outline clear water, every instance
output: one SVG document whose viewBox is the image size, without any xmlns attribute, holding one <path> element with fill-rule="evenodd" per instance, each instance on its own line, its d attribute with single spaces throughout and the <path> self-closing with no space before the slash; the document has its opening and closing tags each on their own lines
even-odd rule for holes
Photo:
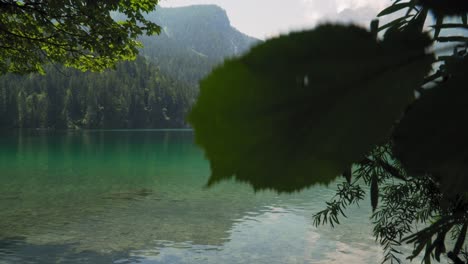
<svg viewBox="0 0 468 264">
<path fill-rule="evenodd" d="M 202 153 L 193 143 L 192 131 L 158 131 L 153 130 L 121 131 L 65 131 L 61 132 L 31 131 L 0 134 L 0 264 L 21 263 L 236 263 L 379 263 L 383 252 L 373 239 L 369 216 L 371 211 L 367 202 L 348 210 L 348 218 L 343 220 L 343 224 L 333 229 L 327 226 L 314 228 L 312 215 L 324 207 L 324 203 L 333 197 L 335 186 L 316 186 L 299 193 L 279 195 L 271 191 L 254 192 L 248 185 L 234 182 L 225 182 L 208 189 L 204 187 L 209 175 L 209 165 Z"/>
</svg>

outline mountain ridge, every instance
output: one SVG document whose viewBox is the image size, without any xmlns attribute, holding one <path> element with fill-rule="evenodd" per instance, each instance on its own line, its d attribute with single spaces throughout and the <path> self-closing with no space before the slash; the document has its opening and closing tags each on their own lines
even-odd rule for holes
<svg viewBox="0 0 468 264">
<path fill-rule="evenodd" d="M 161 66 L 161 70 L 172 77 L 182 81 L 186 80 L 190 85 L 196 85 L 200 79 L 209 73 L 214 66 L 220 63 L 226 58 L 231 57 L 240 56 L 254 45 L 261 41 L 246 35 L 231 26 L 230 21 L 225 10 L 216 5 L 193 5 L 184 7 L 159 8 L 145 17 L 163 27 L 161 33 L 155 37 L 149 37 L 145 36 L 140 39 L 144 46 L 141 51 L 141 55 L 154 62 L 162 61 Z M 165 66 L 172 64 L 181 65 L 184 72 L 190 76 L 189 78 L 183 74 L 166 71 Z M 177 54 L 174 59 L 173 54 Z M 168 59 L 168 55 L 172 57 Z"/>
</svg>

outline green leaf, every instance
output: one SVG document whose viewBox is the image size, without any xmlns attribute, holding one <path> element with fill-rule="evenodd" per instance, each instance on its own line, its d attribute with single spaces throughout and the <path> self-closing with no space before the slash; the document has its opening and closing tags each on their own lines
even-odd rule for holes
<svg viewBox="0 0 468 264">
<path fill-rule="evenodd" d="M 452 196 L 466 193 L 468 189 L 468 180 L 466 176 L 468 172 L 468 140 L 466 136 L 468 132 L 468 105 L 465 100 L 468 96 L 466 70 L 468 66 L 468 60 L 464 58 L 446 62 L 446 67 L 451 76 L 449 80 L 435 87 L 424 92 L 420 98 L 409 108 L 404 117 L 396 128 L 393 136 L 394 140 L 393 154 L 399 159 L 406 170 L 412 175 L 431 175 L 440 182 L 441 190 L 447 195 Z"/>
<path fill-rule="evenodd" d="M 447 23 L 443 24 L 438 24 L 430 26 L 431 27 L 435 29 L 440 29 L 455 28 L 468 29 L 468 25 L 459 23 Z"/>
<path fill-rule="evenodd" d="M 384 16 L 398 11 L 405 8 L 412 7 L 414 4 L 410 1 L 411 2 L 400 3 L 394 4 L 386 8 L 380 12 L 377 16 L 378 17 Z"/>
<path fill-rule="evenodd" d="M 378 181 L 378 177 L 376 173 L 373 173 L 371 177 L 370 193 L 371 195 L 371 204 L 373 212 L 375 211 L 378 205 L 379 190 Z"/>
<path fill-rule="evenodd" d="M 12 72 L 24 74 L 32 72 L 41 72 L 42 68 L 37 66 L 52 63 L 57 63 L 83 70 L 100 71 L 115 66 L 118 61 L 134 59 L 138 53 L 138 45 L 134 39 L 144 33 L 149 34 L 156 34 L 160 32 L 160 27 L 154 23 L 146 19 L 143 14 L 154 10 L 159 0 L 127 0 L 123 1 L 113 0 L 75 0 L 73 1 L 45 1 L 40 4 L 32 4 L 25 1 L 15 1 L 8 5 L 0 4 L 0 41 L 2 45 L 0 49 L 1 73 Z M 126 18 L 124 24 L 113 19 L 116 13 Z"/>
<path fill-rule="evenodd" d="M 448 231 L 449 230 L 445 229 L 438 233 L 438 234 L 435 241 L 434 242 L 435 253 L 434 254 L 436 260 L 440 262 L 440 258 L 441 254 L 446 252 L 445 241 L 445 237 Z"/>
<path fill-rule="evenodd" d="M 351 182 L 352 176 L 352 168 L 350 167 L 348 168 L 344 171 L 343 175 L 345 178 L 348 184 L 352 183 Z"/>
<path fill-rule="evenodd" d="M 460 36 L 452 36 L 448 37 L 439 37 L 435 38 L 436 41 L 443 42 L 468 42 L 468 37 Z"/>
<path fill-rule="evenodd" d="M 400 17 L 384 25 L 379 27 L 379 31 L 383 30 L 387 28 L 395 26 L 399 27 L 404 24 L 408 23 L 409 22 L 405 19 L 415 16 L 410 14 L 411 15 L 405 15 L 407 16 Z"/>
<path fill-rule="evenodd" d="M 466 223 L 464 223 L 459 235 L 455 244 L 453 251 L 455 254 L 459 254 L 462 249 L 463 245 L 465 241 L 466 235 L 468 228 L 468 224 Z"/>
<path fill-rule="evenodd" d="M 434 38 L 438 38 L 439 34 L 441 30 L 441 27 L 440 27 L 443 23 L 443 18 L 441 17 L 437 17 L 436 20 L 436 26 L 434 34 Z"/>
<path fill-rule="evenodd" d="M 424 255 L 424 264 L 431 264 L 431 256 L 430 252 L 431 253 L 430 249 L 432 244 L 431 238 L 429 238 L 426 242 L 426 251 Z"/>
<path fill-rule="evenodd" d="M 206 156 L 210 161 L 212 172 L 209 184 L 234 176 L 238 180 L 249 182 L 256 189 L 272 188 L 278 191 L 294 191 L 319 183 L 328 183 L 340 175 L 354 163 L 360 161 L 377 144 L 384 143 L 389 137 L 394 121 L 398 119 L 405 108 L 414 98 L 413 89 L 419 85 L 430 68 L 432 57 L 424 55 L 424 46 L 417 49 L 405 49 L 405 45 L 391 40 L 381 43 L 376 42 L 371 33 L 355 26 L 323 25 L 313 30 L 295 33 L 270 40 L 254 48 L 242 58 L 228 60 L 201 82 L 199 98 L 188 117 L 195 130 L 195 141 L 204 148 Z"/>
</svg>

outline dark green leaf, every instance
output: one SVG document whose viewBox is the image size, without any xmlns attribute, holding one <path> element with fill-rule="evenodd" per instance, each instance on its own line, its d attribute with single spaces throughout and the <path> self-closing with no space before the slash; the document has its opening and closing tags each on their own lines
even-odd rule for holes
<svg viewBox="0 0 468 264">
<path fill-rule="evenodd" d="M 439 233 L 438 234 L 436 240 L 434 241 L 435 247 L 435 257 L 437 261 L 440 261 L 440 256 L 441 254 L 446 252 L 445 243 L 445 237 L 448 231 L 449 230 L 443 230 Z"/>
<path fill-rule="evenodd" d="M 432 243 L 431 238 L 429 238 L 426 242 L 426 251 L 424 257 L 424 264 L 431 264 L 431 254 L 430 256 L 431 250 L 430 250 Z"/>
<path fill-rule="evenodd" d="M 443 17 L 437 17 L 436 21 L 436 25 L 434 34 L 434 38 L 437 38 L 438 37 L 441 30 L 441 26 L 443 23 Z"/>
<path fill-rule="evenodd" d="M 409 23 L 406 20 L 406 19 L 414 16 L 415 15 L 409 15 L 401 17 L 400 17 L 384 25 L 379 27 L 379 31 L 395 26 L 399 27 L 400 26 L 406 23 Z"/>
<path fill-rule="evenodd" d="M 437 71 L 436 73 L 432 74 L 429 76 L 428 76 L 424 79 L 424 83 L 427 83 L 435 81 L 437 79 L 442 77 L 443 75 L 441 71 Z"/>
<path fill-rule="evenodd" d="M 418 256 L 420 252 L 425 248 L 423 247 L 427 245 L 426 244 L 421 242 L 422 241 L 418 241 L 418 244 L 415 245 L 417 245 L 415 249 L 413 250 L 412 255 L 407 258 L 411 260 L 413 259 L 417 256 Z"/>
<path fill-rule="evenodd" d="M 468 29 L 468 25 L 464 24 L 454 23 L 445 23 L 443 24 L 438 24 L 430 26 L 431 27 L 435 29 L 439 28 L 440 29 L 455 28 L 459 28 Z"/>
<path fill-rule="evenodd" d="M 375 39 L 377 39 L 379 30 L 379 20 L 377 19 L 375 19 L 371 21 L 370 26 L 370 31 Z"/>
<path fill-rule="evenodd" d="M 23 74 L 34 72 L 44 73 L 43 65 L 51 62 L 61 64 L 82 70 L 101 71 L 105 69 L 115 67 L 118 61 L 135 59 L 138 52 L 139 42 L 135 39 L 142 34 L 156 34 L 160 32 L 160 27 L 147 19 L 142 14 L 153 11 L 158 3 L 158 0 L 140 0 L 110 1 L 96 0 L 92 1 L 84 0 L 75 0 L 73 1 L 12 1 L 0 3 L 0 74 L 11 72 Z M 124 21 L 116 21 L 113 16 L 116 12 L 125 17 Z"/>
<path fill-rule="evenodd" d="M 380 12 L 377 16 L 378 17 L 379 17 L 393 13 L 405 8 L 407 8 L 413 6 L 413 4 L 410 0 L 410 2 L 400 3 L 394 4 L 386 8 Z"/>
<path fill-rule="evenodd" d="M 408 110 L 394 132 L 394 145 L 393 152 L 408 172 L 414 175 L 431 175 L 440 182 L 443 193 L 451 196 L 468 192 L 468 180 L 466 176 L 468 172 L 468 140 L 466 136 L 468 132 L 468 105 L 465 101 L 468 97 L 466 69 L 468 69 L 468 59 L 456 59 L 456 61 L 447 61 L 446 66 L 452 77 L 447 81 L 432 89 L 427 90 Z"/>
<path fill-rule="evenodd" d="M 352 168 L 350 167 L 347 169 L 346 169 L 344 173 L 343 174 L 343 175 L 348 183 L 351 183 L 352 173 Z"/>
<path fill-rule="evenodd" d="M 371 178 L 370 192 L 371 196 L 371 200 L 372 210 L 375 211 L 378 205 L 379 190 L 378 181 L 378 177 L 376 173 L 374 173 Z"/>
<path fill-rule="evenodd" d="M 435 38 L 436 41 L 443 42 L 468 42 L 468 37 L 460 36 L 452 36 L 448 37 L 439 37 Z"/>
<path fill-rule="evenodd" d="M 405 178 L 400 172 L 397 168 L 384 161 L 380 160 L 378 162 L 381 167 L 392 176 L 396 178 L 401 180 L 405 180 Z"/>
<path fill-rule="evenodd" d="M 465 223 L 460 231 L 460 233 L 455 244 L 453 251 L 454 254 L 459 254 L 462 248 L 465 241 L 467 231 L 468 227 L 468 224 L 466 223 Z"/>
<path fill-rule="evenodd" d="M 411 48 L 398 39 L 390 39 L 381 44 L 376 42 L 371 33 L 354 26 L 324 25 L 314 30 L 296 33 L 270 40 L 252 49 L 250 53 L 240 58 L 227 61 L 201 82 L 200 97 L 187 118 L 195 130 L 196 142 L 203 147 L 211 165 L 212 173 L 209 184 L 234 176 L 239 180 L 251 183 L 255 189 L 270 188 L 280 191 L 293 191 L 318 183 L 328 183 L 356 162 L 361 161 L 369 150 L 387 140 L 395 120 L 399 118 L 403 110 L 414 98 L 413 89 L 417 88 L 430 68 L 432 57 L 424 54 L 424 47 Z"/>
</svg>

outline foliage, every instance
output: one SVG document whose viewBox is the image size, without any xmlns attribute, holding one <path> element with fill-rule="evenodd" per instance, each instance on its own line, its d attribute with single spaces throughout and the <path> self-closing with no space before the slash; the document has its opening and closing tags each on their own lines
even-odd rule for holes
<svg viewBox="0 0 468 264">
<path fill-rule="evenodd" d="M 408 242 L 414 246 L 414 251 L 408 258 L 412 259 L 421 254 L 426 264 L 433 258 L 439 261 L 443 253 L 455 263 L 465 263 L 467 254 L 463 249 L 468 223 L 467 161 L 468 151 L 466 126 L 468 111 L 466 90 L 467 76 L 467 37 L 452 35 L 454 28 L 467 29 L 467 4 L 461 1 L 397 1 L 378 15 L 380 16 L 407 11 L 393 21 L 379 27 L 378 21 L 371 22 L 371 33 L 354 26 L 323 25 L 312 30 L 295 33 L 270 40 L 254 48 L 243 57 L 227 61 L 201 82 L 200 97 L 187 118 L 196 131 L 196 142 L 203 147 L 212 167 L 212 173 L 209 184 L 231 177 L 248 182 L 256 189 L 270 188 L 280 191 L 294 191 L 318 183 L 329 183 L 342 173 L 348 181 L 339 185 L 336 198 L 328 203 L 326 208 L 315 215 L 315 224 L 339 224 L 346 207 L 362 200 L 368 185 L 373 210 L 374 236 L 384 246 L 385 254 L 384 261 L 399 263 L 403 253 L 399 247 Z M 435 60 L 428 47 L 431 43 L 449 42 L 452 55 L 441 55 Z M 429 36 L 424 26 L 430 12 L 435 16 L 435 23 Z"/>
<path fill-rule="evenodd" d="M 272 187 L 281 191 L 297 190 L 315 183 L 328 183 L 362 157 L 372 146 L 385 140 L 396 118 L 401 115 L 405 106 L 414 99 L 412 90 L 430 69 L 432 57 L 424 54 L 425 43 L 418 47 L 408 48 L 406 53 L 399 53 L 400 43 L 391 40 L 378 43 L 371 33 L 353 26 L 348 27 L 325 25 L 311 31 L 293 34 L 275 39 L 256 47 L 244 57 L 228 61 L 202 82 L 198 104 L 193 108 L 189 119 L 197 132 L 196 139 L 205 149 L 206 154 L 211 161 L 212 173 L 211 183 L 235 174 L 238 179 L 250 181 L 255 188 Z M 387 79 L 407 79 L 405 83 L 391 83 Z M 360 61 L 359 67 L 352 67 L 356 61 Z M 288 92 L 284 94 L 284 87 L 288 87 Z"/>
<path fill-rule="evenodd" d="M 44 73 L 43 65 L 49 62 L 58 63 L 84 70 L 100 71 L 114 65 L 119 61 L 124 60 L 135 59 L 140 44 L 135 40 L 137 36 L 145 33 L 150 35 L 160 32 L 160 27 L 144 18 L 143 13 L 153 11 L 159 0 L 101 0 L 93 1 L 85 0 L 63 1 L 54 0 L 50 1 L 31 0 L 27 1 L 19 1 L 1 0 L 0 5 L 0 75 L 7 72 L 22 73 L 37 72 Z M 125 19 L 121 21 L 114 20 L 112 16 L 113 12 L 118 12 L 124 15 Z"/>
<path fill-rule="evenodd" d="M 118 64 L 115 70 L 108 70 L 101 73 L 85 73 L 72 69 L 61 68 L 55 69 L 48 69 L 47 75 L 31 74 L 23 77 L 10 74 L 5 75 L 0 78 L 0 127 L 41 128 L 145 128 L 178 128 L 186 126 L 184 117 L 196 93 L 195 88 L 179 82 L 159 72 L 155 65 L 139 56 L 135 62 L 126 62 Z"/>
</svg>

